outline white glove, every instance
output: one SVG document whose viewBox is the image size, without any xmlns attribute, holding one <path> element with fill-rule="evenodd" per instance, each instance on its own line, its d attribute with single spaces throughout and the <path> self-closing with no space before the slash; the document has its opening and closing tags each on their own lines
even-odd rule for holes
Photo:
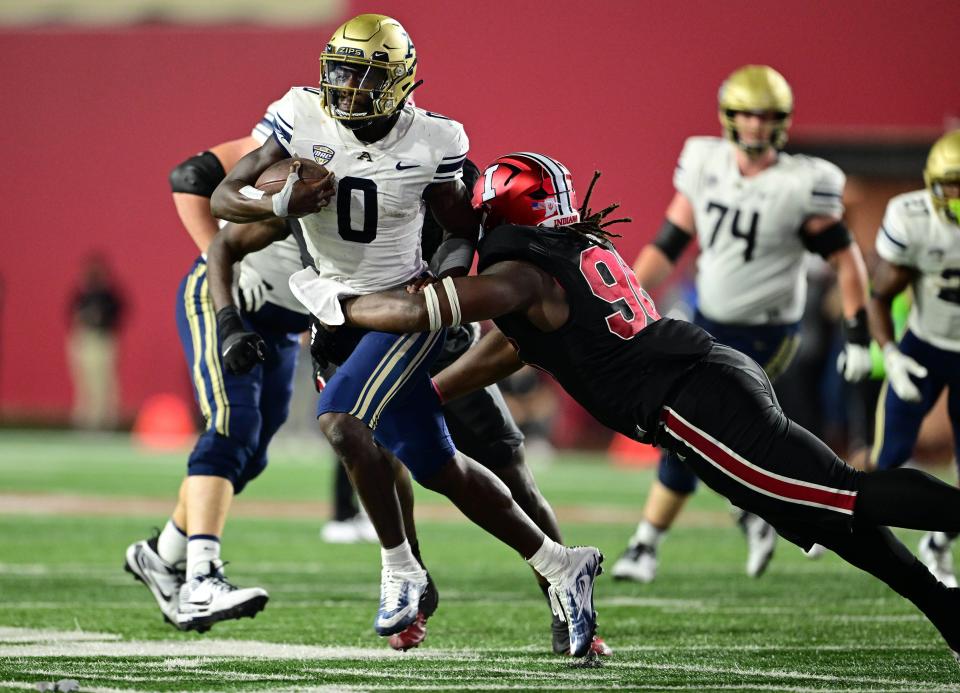
<svg viewBox="0 0 960 693">
<path fill-rule="evenodd" d="M 268 282 L 251 266 L 244 264 L 240 268 L 240 274 L 238 287 L 241 306 L 246 312 L 257 312 L 266 301 L 268 293 L 274 287 Z"/>
<path fill-rule="evenodd" d="M 842 374 L 845 380 L 852 383 L 859 382 L 867 378 L 872 371 L 872 360 L 869 346 L 847 342 L 843 350 L 838 357 L 837 364 L 838 372 Z"/>
<path fill-rule="evenodd" d="M 925 378 L 928 373 L 927 369 L 912 358 L 902 353 L 893 342 L 888 342 L 883 349 L 883 355 L 887 378 L 891 387 L 901 400 L 912 402 L 917 402 L 921 400 L 921 393 L 910 377 Z"/>
</svg>

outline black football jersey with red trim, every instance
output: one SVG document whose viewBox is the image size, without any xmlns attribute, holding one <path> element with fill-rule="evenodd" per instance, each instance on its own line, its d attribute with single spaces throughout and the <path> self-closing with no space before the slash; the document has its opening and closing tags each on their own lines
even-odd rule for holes
<svg viewBox="0 0 960 693">
<path fill-rule="evenodd" d="M 603 424 L 633 438 L 648 441 L 665 398 L 677 380 L 710 350 L 714 339 L 702 329 L 685 321 L 661 318 L 648 294 L 640 287 L 633 272 L 609 241 L 565 229 L 503 225 L 487 233 L 480 243 L 478 272 L 507 260 L 530 262 L 552 276 L 564 289 L 570 308 L 569 320 L 558 330 L 543 333 L 518 312 L 494 319 L 499 329 L 517 346 L 520 359 L 552 375 L 566 391 Z"/>
</svg>

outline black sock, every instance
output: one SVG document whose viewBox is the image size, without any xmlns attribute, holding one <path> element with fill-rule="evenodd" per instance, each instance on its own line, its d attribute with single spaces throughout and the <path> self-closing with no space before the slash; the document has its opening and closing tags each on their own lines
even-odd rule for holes
<svg viewBox="0 0 960 693">
<path fill-rule="evenodd" d="M 345 521 L 357 515 L 359 508 L 356 501 L 353 487 L 348 474 L 343 464 L 336 463 L 334 474 L 334 521 Z"/>
<path fill-rule="evenodd" d="M 960 489 L 949 485 L 922 471 L 898 468 L 878 471 L 863 476 L 855 507 L 855 517 L 871 524 L 921 530 L 951 532 L 955 536 L 960 530 Z"/>
</svg>

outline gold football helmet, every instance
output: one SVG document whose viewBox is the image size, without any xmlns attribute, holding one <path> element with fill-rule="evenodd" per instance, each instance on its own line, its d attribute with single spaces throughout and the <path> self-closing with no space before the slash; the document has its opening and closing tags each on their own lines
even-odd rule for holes
<svg viewBox="0 0 960 693">
<path fill-rule="evenodd" d="M 790 126 L 793 107 L 792 90 L 783 76 L 771 67 L 763 65 L 746 65 L 734 71 L 722 84 L 718 94 L 719 118 L 726 137 L 738 145 L 751 156 L 756 156 L 764 152 L 769 145 L 780 150 L 787 141 L 787 130 Z M 737 112 L 772 114 L 774 125 L 769 144 L 757 146 L 747 146 L 741 142 L 734 124 L 734 118 Z"/>
<path fill-rule="evenodd" d="M 953 191 L 954 195 L 950 196 L 944 186 L 960 186 L 960 130 L 953 130 L 943 136 L 934 144 L 929 153 L 924 173 L 925 184 L 931 196 L 934 208 L 940 213 L 946 216 L 947 220 L 955 224 L 960 223 L 960 199 L 955 188 Z"/>
<path fill-rule="evenodd" d="M 390 116 L 402 107 L 404 100 L 418 84 L 415 80 L 417 57 L 413 43 L 400 23 L 389 17 L 377 14 L 363 14 L 349 20 L 337 29 L 321 55 L 321 85 L 325 109 L 332 118 L 342 121 L 363 121 Z"/>
</svg>

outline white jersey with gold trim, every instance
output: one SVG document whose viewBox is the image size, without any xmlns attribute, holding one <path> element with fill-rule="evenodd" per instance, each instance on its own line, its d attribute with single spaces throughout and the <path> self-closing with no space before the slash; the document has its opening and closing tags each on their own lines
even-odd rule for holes
<svg viewBox="0 0 960 693">
<path fill-rule="evenodd" d="M 243 258 L 240 264 L 240 275 L 246 267 L 253 270 L 271 286 L 266 293 L 266 301 L 296 312 L 304 314 L 309 313 L 292 293 L 288 283 L 289 277 L 303 267 L 296 240 L 292 236 L 274 243 L 259 251 L 249 254 Z M 272 135 L 277 111 L 280 101 L 271 103 L 261 120 L 253 129 L 251 136 L 261 145 Z"/>
<path fill-rule="evenodd" d="M 423 193 L 429 184 L 460 180 L 469 144 L 462 126 L 456 121 L 407 105 L 386 137 L 368 145 L 324 112 L 319 89 L 296 86 L 282 99 L 277 115 L 274 136 L 290 155 L 312 159 L 332 170 L 337 177 L 337 190 L 329 205 L 319 212 L 299 219 L 305 243 L 320 278 L 336 281 L 359 293 L 369 293 L 404 284 L 427 269 L 421 253 L 421 232 L 425 210 Z"/>
<path fill-rule="evenodd" d="M 685 143 L 674 177 L 674 186 L 693 206 L 700 250 L 696 283 L 700 310 L 708 319 L 727 324 L 787 324 L 797 322 L 802 316 L 806 293 L 806 280 L 803 261 L 805 250 L 800 231 L 806 220 L 814 216 L 842 216 L 842 198 L 845 176 L 835 165 L 818 158 L 780 153 L 774 165 L 755 176 L 742 177 L 737 164 L 735 145 L 724 139 L 713 137 L 690 137 Z"/>
<path fill-rule="evenodd" d="M 876 249 L 880 257 L 892 264 L 917 270 L 916 276 L 912 283 L 913 302 L 908 319 L 908 327 L 915 336 L 939 348 L 956 352 L 960 351 L 960 225 L 949 223 L 933 208 L 929 193 L 924 189 L 895 196 L 888 204 L 883 222 L 876 238 Z"/>
</svg>

